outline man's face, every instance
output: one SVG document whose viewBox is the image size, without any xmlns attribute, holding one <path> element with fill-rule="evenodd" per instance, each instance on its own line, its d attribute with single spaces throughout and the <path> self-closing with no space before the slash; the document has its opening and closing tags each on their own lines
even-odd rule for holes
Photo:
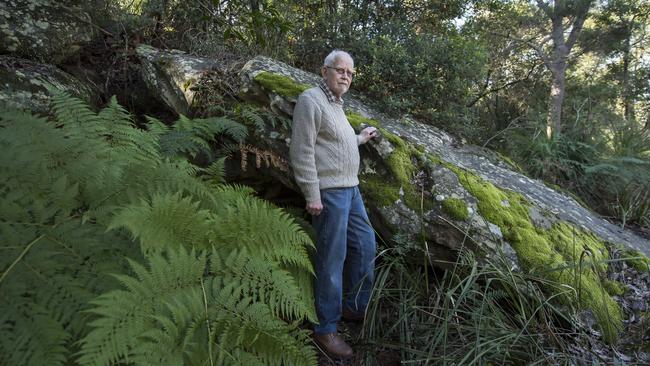
<svg viewBox="0 0 650 366">
<path fill-rule="evenodd" d="M 348 91 L 352 81 L 352 76 L 354 68 L 354 63 L 349 57 L 338 57 L 335 61 L 333 66 L 323 66 L 322 73 L 324 79 L 329 88 L 336 97 L 339 98 Z"/>
</svg>

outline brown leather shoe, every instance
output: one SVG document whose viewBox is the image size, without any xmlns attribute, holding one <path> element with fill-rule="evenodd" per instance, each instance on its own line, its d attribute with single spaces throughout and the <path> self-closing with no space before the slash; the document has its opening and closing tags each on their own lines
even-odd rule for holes
<svg viewBox="0 0 650 366">
<path fill-rule="evenodd" d="M 314 333 L 313 337 L 318 347 L 328 355 L 333 358 L 345 359 L 349 358 L 353 356 L 353 351 L 352 349 L 337 332 L 333 332 L 334 333 L 320 334 Z"/>
<path fill-rule="evenodd" d="M 342 313 L 341 317 L 342 316 L 343 320 L 351 322 L 360 322 L 364 321 L 365 315 L 364 313 L 360 313 L 354 312 L 344 307 L 343 306 Z"/>
</svg>

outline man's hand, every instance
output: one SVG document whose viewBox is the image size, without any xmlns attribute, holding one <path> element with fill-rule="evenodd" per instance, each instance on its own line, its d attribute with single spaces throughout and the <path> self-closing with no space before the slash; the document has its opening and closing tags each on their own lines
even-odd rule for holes
<svg viewBox="0 0 650 366">
<path fill-rule="evenodd" d="M 378 135 L 378 130 L 374 127 L 366 127 L 359 133 L 361 144 L 364 144 L 370 140 Z"/>
<path fill-rule="evenodd" d="M 321 212 L 323 208 L 323 206 L 320 200 L 318 200 L 311 202 L 307 202 L 306 207 L 306 211 L 310 214 L 316 216 L 318 216 Z"/>
</svg>

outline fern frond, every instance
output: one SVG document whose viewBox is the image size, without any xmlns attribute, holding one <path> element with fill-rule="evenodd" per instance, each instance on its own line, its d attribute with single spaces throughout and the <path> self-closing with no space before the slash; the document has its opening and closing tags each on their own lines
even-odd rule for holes
<svg viewBox="0 0 650 366">
<path fill-rule="evenodd" d="M 267 305 L 253 302 L 251 298 L 246 298 L 236 301 L 241 295 L 240 291 L 232 285 L 222 287 L 215 280 L 211 295 L 217 305 L 226 311 L 216 313 L 216 318 L 211 324 L 211 328 L 215 334 L 215 339 L 220 348 L 218 364 L 233 364 L 225 357 L 230 356 L 236 359 L 237 351 L 242 350 L 255 355 L 270 365 L 313 365 L 316 361 L 314 349 L 305 346 L 309 341 L 308 332 L 299 330 L 272 316 L 270 310 Z"/>
<path fill-rule="evenodd" d="M 68 361 L 67 357 L 68 351 L 66 346 L 71 336 L 64 328 L 62 324 L 56 320 L 47 309 L 37 304 L 27 304 L 21 311 L 30 315 L 29 317 L 13 318 L 6 318 L 10 313 L 5 313 L 0 320 L 0 330 L 3 337 L 0 337 L 0 364 L 5 365 L 65 365 Z"/>
<path fill-rule="evenodd" d="M 142 365 L 157 364 L 205 364 L 211 356 L 218 364 L 231 365 L 242 359 L 249 360 L 260 359 L 255 363 L 298 365 L 316 364 L 314 350 L 309 346 L 306 332 L 297 331 L 294 325 L 288 324 L 274 316 L 266 304 L 253 302 L 252 298 L 245 296 L 245 289 L 237 283 L 224 284 L 217 273 L 212 273 L 202 281 L 207 258 L 181 249 L 159 254 L 152 254 L 148 259 L 151 265 L 147 268 L 135 262 L 131 263 L 135 276 L 117 276 L 126 290 L 115 290 L 91 302 L 96 306 L 90 311 L 99 317 L 90 324 L 94 328 L 83 341 L 79 361 L 83 365 L 106 365 L 130 361 Z"/>
<path fill-rule="evenodd" d="M 213 252 L 211 264 L 211 272 L 218 275 L 219 280 L 225 283 L 238 284 L 243 295 L 249 297 L 267 305 L 273 314 L 283 319 L 305 319 L 315 322 L 316 318 L 312 298 L 303 296 L 303 292 L 290 272 L 282 269 L 275 263 L 250 254 L 246 249 L 232 251 L 226 258 L 221 258 Z"/>
<path fill-rule="evenodd" d="M 131 115 L 121 106 L 117 102 L 114 95 L 107 106 L 97 114 L 102 124 L 107 127 L 104 137 L 111 148 L 111 152 L 121 154 L 128 154 L 130 159 L 147 163 L 153 163 L 160 159 L 158 139 L 156 135 L 135 127 Z"/>
<path fill-rule="evenodd" d="M 293 220 L 290 215 L 278 208 L 272 207 L 267 203 L 254 197 L 249 197 L 236 200 L 233 205 L 224 209 L 224 214 L 219 215 L 220 219 L 215 224 L 214 231 L 218 234 L 215 244 L 233 249 L 233 244 L 247 248 L 253 253 L 259 253 L 264 258 L 288 265 L 293 265 L 306 271 L 313 273 L 312 266 L 306 248 L 314 246 L 310 238 Z"/>
<path fill-rule="evenodd" d="M 204 170 L 205 174 L 202 178 L 209 186 L 216 189 L 225 183 L 225 162 L 226 158 L 222 157 L 213 162 L 209 167 Z"/>
<path fill-rule="evenodd" d="M 135 238 L 139 239 L 143 252 L 157 251 L 167 248 L 174 248 L 180 245 L 191 247 L 208 248 L 208 236 L 211 232 L 211 214 L 206 210 L 199 210 L 199 202 L 193 202 L 190 197 L 183 197 L 177 193 L 175 194 L 155 194 L 150 201 L 142 199 L 139 203 L 129 205 L 118 211 L 108 228 L 113 229 L 122 227 L 128 228 Z"/>
<path fill-rule="evenodd" d="M 199 152 L 210 153 L 210 142 L 215 140 L 215 137 L 219 135 L 225 135 L 233 139 L 237 142 L 243 141 L 247 136 L 247 130 L 242 124 L 224 117 L 218 117 L 202 119 L 195 119 L 191 120 L 184 115 L 180 115 L 178 120 L 174 124 L 171 129 L 159 134 L 161 150 L 165 155 L 172 156 L 185 153 L 191 156 L 196 156 Z M 163 130 L 156 119 L 150 119 L 149 124 L 150 128 L 159 131 Z"/>
<path fill-rule="evenodd" d="M 53 122 L 21 111 L 0 108 L 0 173 L 4 177 L 0 184 L 0 267 L 3 275 L 0 284 L 0 364 L 82 364 L 105 365 L 135 363 L 205 364 L 211 359 L 230 364 L 241 362 L 248 364 L 312 364 L 316 361 L 305 335 L 280 318 L 311 318 L 311 266 L 305 252 L 311 243 L 285 213 L 252 197 L 252 188 L 219 185 L 215 179 L 223 176 L 223 160 L 204 170 L 177 155 L 164 158 L 158 141 L 169 132 L 187 130 L 194 140 L 212 141 L 216 133 L 242 139 L 242 126 L 233 122 L 181 119 L 178 127 L 169 128 L 151 119 L 149 132 L 135 128 L 131 116 L 114 100 L 97 114 L 78 100 L 61 93 L 54 100 L 55 116 Z M 218 245 L 220 273 L 206 270 L 207 254 Z M 183 247 L 204 248 L 203 254 L 185 251 Z M 138 238 L 147 257 L 130 238 Z M 206 171 L 209 182 L 196 176 Z M 239 248 L 249 248 L 248 259 Z"/>
<path fill-rule="evenodd" d="M 257 131 L 264 131 L 265 127 L 265 122 L 261 115 L 259 114 L 260 110 L 249 106 L 245 106 L 241 108 L 239 113 L 242 119 L 248 123 L 254 125 Z"/>
</svg>

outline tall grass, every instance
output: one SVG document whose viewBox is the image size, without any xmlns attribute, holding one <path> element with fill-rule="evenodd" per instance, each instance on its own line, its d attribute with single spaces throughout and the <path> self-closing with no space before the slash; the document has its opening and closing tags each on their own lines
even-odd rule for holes
<svg viewBox="0 0 650 366">
<path fill-rule="evenodd" d="M 514 271 L 505 256 L 499 255 L 479 262 L 471 252 L 463 251 L 450 269 L 433 277 L 431 285 L 427 283 L 421 265 L 409 263 L 404 256 L 388 250 L 381 253 L 381 262 L 376 271 L 376 287 L 363 330 L 362 341 L 367 343 L 369 349 L 392 349 L 400 354 L 402 364 L 427 365 L 467 365 L 488 364 L 501 365 L 570 364 L 581 363 L 581 357 L 589 364 L 590 355 L 580 356 L 572 345 L 586 340 L 587 333 L 579 327 L 580 322 L 574 309 L 558 305 L 554 298 L 576 292 L 572 288 L 521 272 Z M 367 353 L 361 362 L 365 365 L 377 365 L 378 361 L 373 354 Z M 556 288 L 555 295 L 549 296 L 550 288 Z M 390 316 L 379 316 L 388 312 Z"/>
</svg>

